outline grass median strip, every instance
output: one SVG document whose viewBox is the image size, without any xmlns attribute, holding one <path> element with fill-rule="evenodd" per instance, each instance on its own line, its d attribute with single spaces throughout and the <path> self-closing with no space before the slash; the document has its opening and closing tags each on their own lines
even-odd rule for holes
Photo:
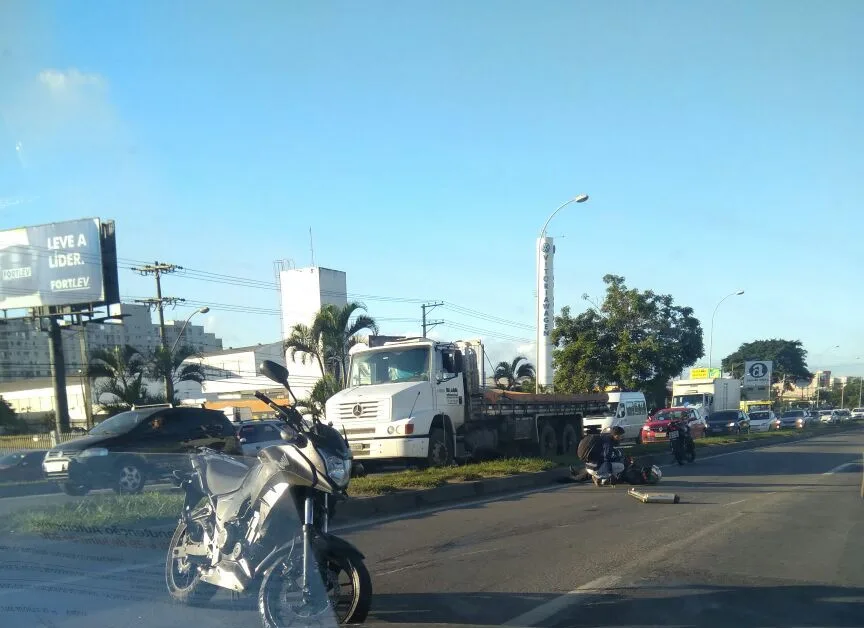
<svg viewBox="0 0 864 628">
<path fill-rule="evenodd" d="M 0 529 L 23 533 L 49 533 L 60 526 L 71 528 L 138 525 L 150 522 L 164 521 L 169 522 L 177 517 L 182 507 L 183 495 L 178 492 L 154 492 L 135 495 L 91 495 L 72 503 L 32 508 L 15 512 L 3 518 Z M 558 464 L 550 460 L 527 458 L 499 460 L 462 466 L 376 475 L 352 480 L 349 490 L 351 497 L 374 496 L 404 490 L 428 489 L 447 484 L 536 472 L 555 468 Z"/>
</svg>

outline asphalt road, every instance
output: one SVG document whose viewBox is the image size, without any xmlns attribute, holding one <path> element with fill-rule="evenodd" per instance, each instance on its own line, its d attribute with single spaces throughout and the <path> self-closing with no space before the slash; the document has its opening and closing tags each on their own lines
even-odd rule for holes
<svg viewBox="0 0 864 628">
<path fill-rule="evenodd" d="M 694 465 L 666 469 L 659 490 L 678 492 L 683 502 L 676 505 L 642 504 L 626 495 L 626 488 L 596 488 L 590 485 L 559 485 L 549 489 L 344 529 L 341 533 L 366 552 L 375 588 L 371 626 L 543 626 L 549 628 L 576 626 L 864 626 L 864 505 L 859 494 L 864 434 L 863 430 L 699 459 Z M 260 626 L 253 603 L 220 594 L 207 609 L 171 607 L 163 590 L 161 568 L 163 539 L 145 540 L 153 547 L 136 549 L 60 542 L 16 546 L 13 539 L 4 539 L 0 551 L 0 614 L 3 626 L 184 626 L 194 623 L 211 626 Z"/>
</svg>

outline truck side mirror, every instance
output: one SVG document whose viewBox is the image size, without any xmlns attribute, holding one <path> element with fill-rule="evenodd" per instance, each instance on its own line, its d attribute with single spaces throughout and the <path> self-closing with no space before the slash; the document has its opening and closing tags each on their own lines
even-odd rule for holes
<svg viewBox="0 0 864 628">
<path fill-rule="evenodd" d="M 452 372 L 459 374 L 463 372 L 463 356 L 460 350 L 456 350 L 454 353 L 454 369 Z"/>
<path fill-rule="evenodd" d="M 462 372 L 463 364 L 462 355 L 460 351 L 456 350 L 447 350 L 442 353 L 442 364 L 445 371 L 452 374 L 457 374 Z"/>
</svg>

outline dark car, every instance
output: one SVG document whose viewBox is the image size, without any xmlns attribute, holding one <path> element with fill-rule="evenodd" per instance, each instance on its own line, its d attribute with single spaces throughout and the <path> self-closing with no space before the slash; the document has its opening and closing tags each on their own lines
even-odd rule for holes
<svg viewBox="0 0 864 628">
<path fill-rule="evenodd" d="M 38 481 L 43 479 L 41 463 L 46 453 L 46 450 L 26 450 L 8 454 L 0 455 L 0 482 L 15 482 Z"/>
<path fill-rule="evenodd" d="M 740 410 L 722 410 L 710 414 L 707 419 L 708 426 L 706 431 L 706 435 L 733 434 L 749 433 L 750 429 L 750 424 L 749 419 L 746 413 Z"/>
<path fill-rule="evenodd" d="M 233 426 L 223 412 L 201 408 L 181 407 L 136 408 L 111 417 L 93 428 L 85 437 L 67 442 L 48 451 L 42 464 L 45 477 L 58 482 L 66 494 L 82 495 L 94 488 L 111 488 L 120 493 L 134 493 L 142 491 L 145 481 L 167 477 L 173 470 L 189 468 L 189 454 L 203 446 L 234 455 L 240 455 L 240 446 Z"/>
</svg>

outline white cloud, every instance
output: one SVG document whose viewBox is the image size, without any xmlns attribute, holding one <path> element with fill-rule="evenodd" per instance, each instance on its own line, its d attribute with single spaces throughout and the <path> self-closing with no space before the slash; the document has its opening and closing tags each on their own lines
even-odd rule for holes
<svg viewBox="0 0 864 628">
<path fill-rule="evenodd" d="M 71 68 L 66 71 L 51 69 L 42 70 L 38 76 L 38 81 L 49 90 L 53 96 L 58 97 L 78 96 L 89 90 L 101 90 L 105 88 L 107 83 L 101 75 L 93 73 L 84 73 L 75 68 Z"/>
</svg>

